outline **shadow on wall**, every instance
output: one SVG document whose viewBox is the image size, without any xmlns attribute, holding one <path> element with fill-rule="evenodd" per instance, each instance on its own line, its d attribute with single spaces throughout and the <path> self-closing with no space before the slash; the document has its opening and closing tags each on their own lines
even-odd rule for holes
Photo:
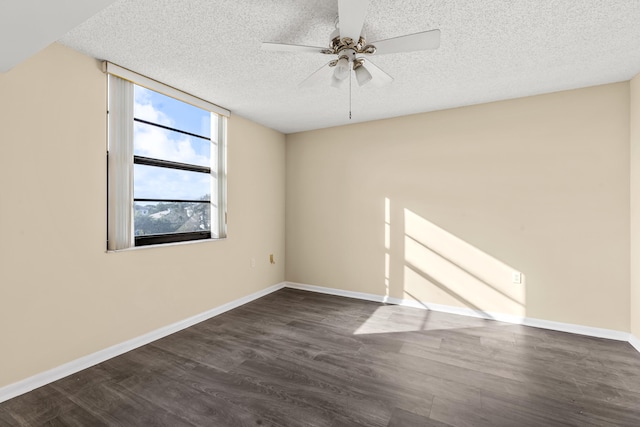
<svg viewBox="0 0 640 427">
<path fill-rule="evenodd" d="M 526 283 L 524 274 L 436 225 L 409 209 L 394 210 L 397 221 L 392 221 L 392 201 L 386 197 L 384 209 L 385 256 L 384 260 L 385 270 L 384 284 L 387 298 L 402 294 L 401 298 L 417 302 L 427 308 L 437 305 L 455 306 L 472 310 L 484 317 L 491 318 L 490 311 L 524 317 L 526 313 Z"/>
</svg>

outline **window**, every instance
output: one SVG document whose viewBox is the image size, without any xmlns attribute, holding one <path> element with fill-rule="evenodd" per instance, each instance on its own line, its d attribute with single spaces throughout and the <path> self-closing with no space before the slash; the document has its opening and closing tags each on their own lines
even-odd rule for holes
<svg viewBox="0 0 640 427">
<path fill-rule="evenodd" d="M 225 151 L 225 128 L 228 111 L 187 94 L 111 64 L 107 62 L 106 70 L 109 75 L 109 132 L 108 165 L 109 181 L 108 250 L 116 250 L 130 247 L 226 237 L 225 198 L 226 194 Z"/>
</svg>

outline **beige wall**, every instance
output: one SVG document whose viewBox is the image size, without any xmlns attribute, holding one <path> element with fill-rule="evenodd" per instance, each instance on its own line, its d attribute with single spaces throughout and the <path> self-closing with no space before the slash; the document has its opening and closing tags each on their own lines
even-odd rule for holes
<svg viewBox="0 0 640 427">
<path fill-rule="evenodd" d="M 105 253 L 106 223 L 105 113 L 106 107 L 106 79 L 96 61 L 60 45 L 55 44 L 0 77 L 0 348 L 0 387 L 199 313 L 281 282 L 284 278 L 284 216 L 285 136 L 233 115 L 229 122 L 228 159 L 228 240 L 129 251 L 120 253 Z M 279 262 L 274 266 L 269 264 L 267 256 L 273 252 Z M 258 260 L 255 268 L 250 267 L 251 256 Z"/>
<path fill-rule="evenodd" d="M 288 135 L 287 142 L 286 277 L 288 281 L 470 308 L 624 331 L 629 331 L 629 82 Z M 512 271 L 524 274 L 523 285 L 512 284 Z"/>
<path fill-rule="evenodd" d="M 630 81 L 630 92 L 631 96 L 630 103 L 631 107 L 630 112 L 630 123 L 631 127 L 630 138 L 631 191 L 630 193 L 631 205 L 631 287 L 630 291 L 631 327 L 631 332 L 636 338 L 640 339 L 640 225 L 640 74 Z"/>
<path fill-rule="evenodd" d="M 628 331 L 640 338 L 640 270 L 629 262 L 629 129 L 631 124 L 631 178 L 633 194 L 640 188 L 640 80 L 605 86 L 290 135 L 286 139 L 286 219 L 287 268 L 285 276 L 285 136 L 233 115 L 229 123 L 229 240 L 105 254 L 106 214 L 105 121 L 106 81 L 95 60 L 56 44 L 0 77 L 0 343 L 0 387 L 204 311 L 286 280 L 356 291 Z M 639 198 L 631 197 L 631 244 L 640 241 Z M 512 271 L 524 273 L 524 285 L 511 284 Z M 277 265 L 268 264 L 268 253 L 275 253 Z M 629 124 L 629 86 L 633 118 Z M 250 267 L 251 256 L 258 260 L 255 269 Z M 629 308 L 629 270 L 632 276 Z"/>
</svg>

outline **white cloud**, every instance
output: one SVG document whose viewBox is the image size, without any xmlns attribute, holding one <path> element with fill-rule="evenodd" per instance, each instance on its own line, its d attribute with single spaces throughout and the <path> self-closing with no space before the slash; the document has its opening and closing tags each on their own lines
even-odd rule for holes
<svg viewBox="0 0 640 427">
<path fill-rule="evenodd" d="M 140 165 L 135 165 L 134 172 L 135 177 L 134 190 L 134 196 L 137 198 L 155 198 L 199 200 L 201 197 L 211 193 L 211 175 L 161 168 L 156 168 Z"/>
<path fill-rule="evenodd" d="M 134 129 L 134 147 L 136 155 L 162 159 L 185 163 L 210 166 L 210 158 L 208 155 L 198 154 L 194 148 L 193 143 L 199 143 L 194 138 L 184 135 L 177 134 L 160 128 L 142 124 L 137 124 Z"/>
<path fill-rule="evenodd" d="M 137 86 L 135 90 L 134 110 L 136 118 L 168 126 L 173 126 L 174 123 L 172 119 L 163 112 L 157 109 L 152 105 L 151 100 L 152 91 L 139 86 Z"/>
</svg>

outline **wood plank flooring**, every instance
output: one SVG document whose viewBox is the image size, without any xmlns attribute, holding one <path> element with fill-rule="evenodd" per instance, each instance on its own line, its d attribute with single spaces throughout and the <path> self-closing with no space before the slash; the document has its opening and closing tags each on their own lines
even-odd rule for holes
<svg viewBox="0 0 640 427">
<path fill-rule="evenodd" d="M 75 426 L 524 426 L 640 426 L 640 355 L 629 344 L 497 322 L 288 289 L 284 289 L 175 334 L 8 401 L 0 404 L 0 426 L 28 425 Z"/>
</svg>

